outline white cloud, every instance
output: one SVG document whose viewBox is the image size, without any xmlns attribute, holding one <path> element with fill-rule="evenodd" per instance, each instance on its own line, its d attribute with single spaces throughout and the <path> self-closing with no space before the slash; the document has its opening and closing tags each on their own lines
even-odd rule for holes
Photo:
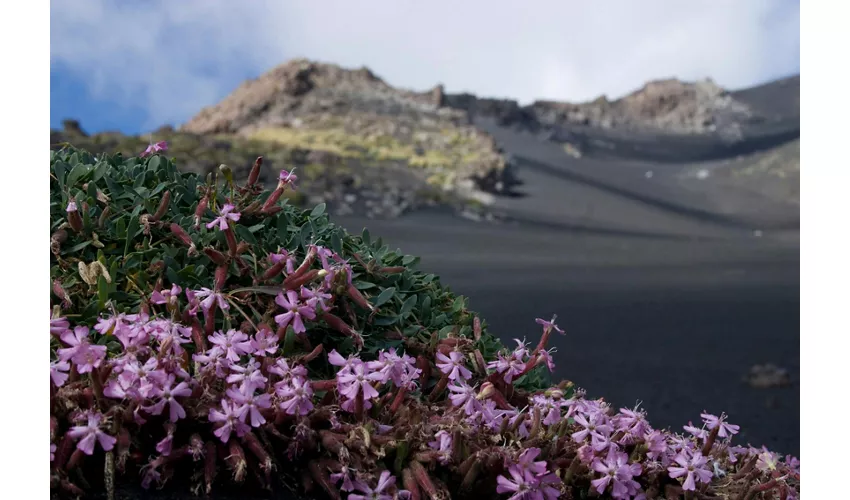
<svg viewBox="0 0 850 500">
<path fill-rule="evenodd" d="M 516 98 L 525 103 L 538 98 L 578 101 L 591 99 L 603 94 L 616 98 L 652 79 L 676 76 L 683 79 L 711 77 L 725 87 L 740 88 L 799 70 L 799 3 L 775 0 L 600 0 L 596 2 L 479 0 L 461 2 L 437 0 L 310 1 L 156 0 L 117 2 L 105 0 L 51 1 L 51 60 L 88 81 L 88 90 L 96 97 L 120 102 L 130 100 L 149 109 L 149 126 L 186 121 L 203 106 L 216 103 L 242 81 L 296 56 L 356 67 L 366 65 L 392 85 L 422 90 L 442 81 L 449 92 L 470 91 L 479 95 Z"/>
</svg>

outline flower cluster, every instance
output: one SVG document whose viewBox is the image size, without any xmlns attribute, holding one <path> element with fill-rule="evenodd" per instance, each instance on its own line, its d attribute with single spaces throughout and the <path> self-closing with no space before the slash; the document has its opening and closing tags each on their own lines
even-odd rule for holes
<svg viewBox="0 0 850 500">
<path fill-rule="evenodd" d="M 352 239 L 313 238 L 315 217 L 303 216 L 293 239 L 288 216 L 267 220 L 283 210 L 277 200 L 298 180 L 291 171 L 281 172 L 274 192 L 258 198 L 258 159 L 245 186 L 237 187 L 227 178 L 231 197 L 224 200 L 212 185 L 187 184 L 199 197 L 163 195 L 157 211 L 132 222 L 146 239 L 134 247 L 126 223 L 120 237 L 102 241 L 91 229 L 94 200 L 107 205 L 95 184 L 60 195 L 61 229 L 52 236 L 52 251 L 60 257 L 69 227 L 80 238 L 103 254 L 57 259 L 56 268 L 75 273 L 90 261 L 102 273 L 68 292 L 64 286 L 77 280 L 54 279 L 52 293 L 60 300 L 51 310 L 51 487 L 79 497 L 92 485 L 105 484 L 111 495 L 116 481 L 137 476 L 143 487 L 164 486 L 176 475 L 187 478 L 194 493 L 207 495 L 223 481 L 268 491 L 299 485 L 308 495 L 355 499 L 442 498 L 471 495 L 529 500 L 598 496 L 622 499 L 670 497 L 793 498 L 799 497 L 799 460 L 764 449 L 732 444 L 740 429 L 723 414 L 702 413 L 700 424 L 689 423 L 679 432 L 653 428 L 640 407 L 615 409 L 565 381 L 549 387 L 540 380 L 555 368 L 549 335 L 565 332 L 552 320 L 536 319 L 542 331 L 536 345 L 517 340 L 515 349 L 503 349 L 458 299 L 420 292 L 437 288 L 421 274 L 415 287 L 403 257 L 382 264 L 383 249 L 352 251 Z M 168 238 L 182 245 L 143 265 L 132 264 L 153 245 Z M 276 229 L 275 247 L 249 242 L 269 226 Z M 169 203 L 183 203 L 181 214 L 168 224 Z M 298 240 L 290 249 L 277 247 L 278 242 Z M 108 262 L 106 255 L 114 251 L 120 261 Z M 152 145 L 147 154 L 160 151 L 166 146 Z"/>
</svg>

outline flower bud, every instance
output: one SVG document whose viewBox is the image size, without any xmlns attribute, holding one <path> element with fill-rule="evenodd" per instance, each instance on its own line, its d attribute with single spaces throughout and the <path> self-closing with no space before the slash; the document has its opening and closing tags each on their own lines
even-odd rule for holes
<svg viewBox="0 0 850 500">
<path fill-rule="evenodd" d="M 153 217 L 149 218 L 150 221 L 153 222 L 159 221 L 166 213 L 168 209 L 171 197 L 170 191 L 165 191 L 162 198 L 159 206 Z"/>
<path fill-rule="evenodd" d="M 259 177 L 261 167 L 263 162 L 263 156 L 258 156 L 254 163 L 249 175 L 247 183 L 247 187 L 252 187 L 257 181 Z"/>
</svg>

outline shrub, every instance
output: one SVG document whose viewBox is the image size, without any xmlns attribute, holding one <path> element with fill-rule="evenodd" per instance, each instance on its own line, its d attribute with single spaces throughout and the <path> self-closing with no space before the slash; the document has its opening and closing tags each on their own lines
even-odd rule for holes
<svg viewBox="0 0 850 500">
<path fill-rule="evenodd" d="M 554 367 L 547 340 L 555 332 L 563 333 L 553 321 L 536 320 L 543 330 L 538 344 L 508 349 L 487 332 L 486 324 L 433 275 L 414 270 L 418 259 L 393 251 L 366 231 L 355 237 L 329 222 L 322 204 L 307 212 L 286 205 L 284 191 L 297 185 L 297 175 L 283 170 L 272 193 L 255 185 L 263 158 L 258 158 L 245 185 L 237 185 L 225 166 L 220 180 L 180 172 L 155 146 L 140 157 L 100 156 L 68 148 L 51 152 L 51 489 L 74 496 L 104 488 L 111 497 L 117 481 L 139 481 L 143 487 L 162 486 L 174 476 L 187 478 L 191 492 L 210 495 L 218 485 L 237 483 L 271 491 L 286 485 L 327 498 L 447 498 L 451 497 L 582 498 L 592 495 L 626 498 L 734 496 L 796 498 L 799 488 L 798 461 L 763 449 L 733 446 L 730 439 L 739 430 L 722 416 L 703 415 L 704 427 L 686 427 L 690 437 L 652 428 L 639 408 L 614 411 L 603 401 L 587 399 L 567 381 L 550 387 L 545 371 Z"/>
</svg>

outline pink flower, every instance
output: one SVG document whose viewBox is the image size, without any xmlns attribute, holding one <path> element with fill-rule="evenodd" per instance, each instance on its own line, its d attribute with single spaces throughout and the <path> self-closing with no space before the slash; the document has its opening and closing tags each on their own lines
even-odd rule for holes
<svg viewBox="0 0 850 500">
<path fill-rule="evenodd" d="M 295 291 L 289 290 L 285 296 L 281 292 L 274 301 L 288 312 L 275 316 L 275 321 L 281 328 L 285 328 L 291 324 L 295 333 L 302 333 L 306 332 L 302 317 L 311 320 L 316 317 L 314 308 L 308 305 L 300 303 L 298 295 Z"/>
<path fill-rule="evenodd" d="M 354 491 L 355 485 L 351 478 L 354 472 L 346 466 L 343 465 L 342 470 L 338 473 L 334 473 L 330 475 L 330 479 L 335 483 L 342 481 L 342 485 L 340 486 L 340 490 L 348 492 Z"/>
<path fill-rule="evenodd" d="M 69 213 L 78 211 L 78 208 L 76 203 L 74 199 L 71 199 L 66 207 L 66 212 Z"/>
<path fill-rule="evenodd" d="M 225 398 L 221 402 L 223 412 L 216 409 L 211 409 L 209 413 L 210 422 L 222 424 L 213 432 L 223 443 L 227 443 L 232 432 L 236 432 L 237 436 L 241 437 L 251 429 L 241 419 L 248 409 L 243 406 L 237 405 Z"/>
<path fill-rule="evenodd" d="M 166 151 L 168 147 L 166 141 L 161 141 L 154 144 L 150 144 L 146 149 L 146 150 L 140 153 L 139 157 L 144 157 L 148 156 L 152 154 L 158 153 L 161 151 Z"/>
<path fill-rule="evenodd" d="M 273 253 L 269 254 L 269 260 L 273 265 L 277 264 L 281 262 L 285 262 L 284 270 L 287 275 L 294 272 L 295 267 L 295 260 L 293 256 L 288 252 L 284 249 L 280 249 L 277 253 Z"/>
<path fill-rule="evenodd" d="M 234 402 L 240 404 L 245 409 L 242 414 L 242 420 L 244 423 L 245 415 L 250 416 L 251 427 L 258 427 L 264 424 L 266 421 L 259 409 L 266 409 L 271 407 L 271 398 L 270 394 L 265 393 L 258 395 L 254 395 L 255 389 L 249 386 L 244 386 L 238 391 L 229 388 L 226 393 Z"/>
<path fill-rule="evenodd" d="M 57 318 L 51 318 L 50 323 L 50 330 L 51 334 L 60 335 L 64 333 L 68 330 L 70 325 L 66 318 L 62 317 Z"/>
<path fill-rule="evenodd" d="M 276 391 L 283 401 L 279 405 L 287 414 L 294 415 L 307 415 L 314 407 L 311 400 L 313 395 L 313 390 L 308 380 L 298 377 L 292 379 L 289 383 L 283 384 L 277 387 Z"/>
<path fill-rule="evenodd" d="M 87 415 L 87 424 L 83 426 L 76 426 L 71 428 L 67 433 L 72 439 L 80 439 L 76 447 L 88 455 L 93 455 L 96 441 L 101 447 L 104 451 L 110 451 L 116 443 L 117 439 L 105 433 L 99 427 L 103 418 L 101 414 L 92 412 Z"/>
<path fill-rule="evenodd" d="M 195 298 L 205 298 L 200 302 L 200 306 L 205 313 L 207 313 L 213 305 L 217 303 L 218 307 L 224 310 L 229 310 L 229 304 L 220 290 L 211 290 L 207 288 L 202 288 L 199 290 L 193 292 Z"/>
<path fill-rule="evenodd" d="M 590 482 L 600 495 L 606 490 L 609 484 L 612 484 L 612 497 L 616 499 L 631 499 L 638 491 L 640 487 L 638 483 L 632 478 L 640 474 L 643 470 L 639 464 L 628 464 L 628 455 L 619 451 L 614 447 L 610 447 L 606 460 L 595 459 L 592 464 L 592 469 L 598 473 L 603 474 L 601 478 L 596 479 Z"/>
<path fill-rule="evenodd" d="M 85 351 L 90 346 L 89 337 L 89 329 L 84 326 L 78 326 L 72 330 L 66 330 L 60 337 L 61 341 L 70 347 L 66 348 L 62 348 L 57 351 L 60 361 L 68 361 Z"/>
<path fill-rule="evenodd" d="M 234 372 L 227 377 L 226 382 L 233 384 L 241 384 L 241 388 L 244 388 L 246 393 L 257 389 L 264 388 L 268 380 L 263 374 L 261 370 L 261 364 L 255 359 L 251 359 L 245 367 L 239 365 L 233 364 L 229 368 Z"/>
<path fill-rule="evenodd" d="M 411 379 L 417 377 L 421 371 L 415 367 L 415 359 L 406 354 L 399 356 L 394 348 L 390 348 L 387 352 L 383 350 L 379 352 L 378 360 L 366 363 L 370 369 L 380 372 L 384 377 L 380 382 L 385 383 L 390 379 L 398 387 L 406 387 L 411 383 Z"/>
<path fill-rule="evenodd" d="M 61 387 L 67 380 L 69 376 L 68 372 L 70 369 L 70 364 L 66 361 L 52 361 L 50 367 L 50 372 L 51 380 L 56 387 Z"/>
<path fill-rule="evenodd" d="M 294 168 L 292 172 L 285 170 L 281 170 L 279 177 L 279 181 L 278 186 L 281 187 L 288 185 L 295 189 L 295 182 L 297 182 L 298 178 L 294 173 Z"/>
<path fill-rule="evenodd" d="M 228 203 L 223 206 L 218 217 L 205 226 L 209 229 L 218 226 L 219 230 L 226 231 L 229 227 L 228 220 L 235 221 L 233 222 L 240 220 L 241 214 L 237 212 L 233 212 L 234 208 L 234 205 Z"/>
<path fill-rule="evenodd" d="M 57 447 L 57 445 L 53 443 L 51 443 L 50 446 L 50 461 L 53 462 L 54 460 L 54 455 L 56 451 Z"/>
<path fill-rule="evenodd" d="M 686 491 L 695 491 L 697 482 L 708 483 L 713 476 L 706 466 L 708 459 L 702 456 L 701 452 L 697 451 L 689 457 L 689 453 L 685 452 L 679 454 L 673 459 L 679 466 L 672 466 L 668 467 L 668 471 L 671 478 L 678 478 L 686 475 L 682 488 Z"/>
<path fill-rule="evenodd" d="M 726 438 L 736 434 L 739 432 L 740 427 L 737 425 L 728 424 L 725 420 L 727 417 L 725 413 L 722 413 L 720 417 L 705 412 L 701 414 L 707 429 L 712 430 L 719 426 L 718 435 L 721 438 Z"/>
<path fill-rule="evenodd" d="M 525 371 L 526 365 L 523 360 L 528 352 L 525 346 L 517 339 L 515 339 L 519 345 L 508 357 L 504 357 L 500 352 L 497 360 L 488 363 L 487 368 L 493 369 L 498 373 L 505 373 L 504 378 L 505 382 L 510 384 L 513 378 L 521 374 Z"/>
<path fill-rule="evenodd" d="M 447 387 L 449 391 L 455 394 L 448 395 L 453 406 L 463 406 L 466 415 L 472 415 L 481 409 L 481 404 L 477 399 L 475 389 L 462 379 L 450 382 Z"/>
<path fill-rule="evenodd" d="M 447 356 L 440 352 L 435 353 L 438 361 L 436 365 L 443 374 L 448 374 L 449 380 L 456 380 L 460 378 L 467 380 L 471 378 L 472 374 L 468 369 L 463 366 L 464 362 L 464 358 L 462 354 L 456 351 L 451 351 L 448 356 Z"/>
<path fill-rule="evenodd" d="M 241 355 L 251 352 L 251 346 L 248 335 L 238 330 L 230 329 L 225 333 L 217 332 L 213 335 L 209 337 L 210 342 L 222 350 L 227 358 L 233 362 L 238 362 Z"/>
<path fill-rule="evenodd" d="M 377 486 L 373 489 L 361 482 L 357 481 L 355 483 L 355 487 L 364 495 L 358 494 L 348 494 L 348 500 L 368 500 L 372 499 L 379 500 L 393 500 L 393 496 L 385 493 L 385 489 L 392 487 L 395 483 L 396 479 L 392 476 L 390 472 L 385 470 L 380 475 Z"/>
<path fill-rule="evenodd" d="M 255 333 L 254 337 L 250 342 L 253 355 L 258 356 L 267 356 L 274 355 L 278 349 L 278 341 L 277 336 L 267 329 L 263 329 Z"/>
<path fill-rule="evenodd" d="M 293 378 L 298 377 L 303 378 L 307 378 L 307 369 L 302 365 L 295 365 L 290 367 L 286 359 L 281 357 L 277 359 L 275 365 L 269 368 L 269 372 L 280 376 L 283 382 L 287 382 Z M 332 354 L 337 352 L 332 350 Z"/>
<path fill-rule="evenodd" d="M 174 386 L 175 378 L 172 374 L 161 388 L 154 387 L 152 396 L 158 398 L 158 401 L 153 405 L 144 409 L 154 415 L 160 415 L 167 404 L 169 408 L 169 418 L 171 422 L 176 422 L 181 418 L 185 418 L 186 414 L 184 409 L 176 399 L 176 397 L 187 397 L 191 395 L 192 391 L 186 382 L 181 382 Z"/>
<path fill-rule="evenodd" d="M 708 433 L 704 428 L 699 428 L 694 426 L 692 422 L 689 421 L 689 425 L 683 426 L 683 429 L 690 433 L 697 438 L 703 440 L 707 439 Z"/>
<path fill-rule="evenodd" d="M 603 432 L 609 436 L 613 429 L 607 423 L 607 419 L 604 414 L 597 412 L 593 412 L 586 417 L 582 414 L 576 414 L 574 418 L 575 422 L 584 428 L 571 434 L 575 442 L 580 442 L 585 441 L 588 436 L 601 436 Z"/>
<path fill-rule="evenodd" d="M 379 373 L 370 373 L 366 364 L 361 361 L 353 365 L 350 372 L 344 374 L 342 370 L 337 373 L 337 381 L 339 394 L 348 399 L 353 404 L 359 393 L 362 393 L 364 402 L 377 397 L 379 393 L 370 383 L 381 380 L 384 377 Z"/>
<path fill-rule="evenodd" d="M 175 284 L 174 283 L 170 290 L 154 291 L 151 295 L 151 302 L 155 304 L 168 304 L 174 306 L 178 305 L 178 297 L 182 292 L 182 288 Z"/>
<path fill-rule="evenodd" d="M 444 465 L 450 462 L 452 446 L 452 436 L 446 430 L 441 430 L 435 434 L 435 440 L 427 444 L 432 449 L 438 451 L 440 455 L 439 461 Z"/>
<path fill-rule="evenodd" d="M 333 298 L 330 294 L 322 292 L 320 288 L 315 290 L 302 286 L 300 292 L 301 298 L 305 300 L 306 304 L 311 307 L 323 311 L 328 311 L 329 308 L 325 302 Z"/>
<path fill-rule="evenodd" d="M 564 331 L 555 324 L 555 321 L 558 315 L 553 315 L 552 319 L 549 321 L 540 318 L 536 318 L 536 322 L 544 327 L 544 332 L 548 333 L 554 330 L 564 335 Z"/>
</svg>

